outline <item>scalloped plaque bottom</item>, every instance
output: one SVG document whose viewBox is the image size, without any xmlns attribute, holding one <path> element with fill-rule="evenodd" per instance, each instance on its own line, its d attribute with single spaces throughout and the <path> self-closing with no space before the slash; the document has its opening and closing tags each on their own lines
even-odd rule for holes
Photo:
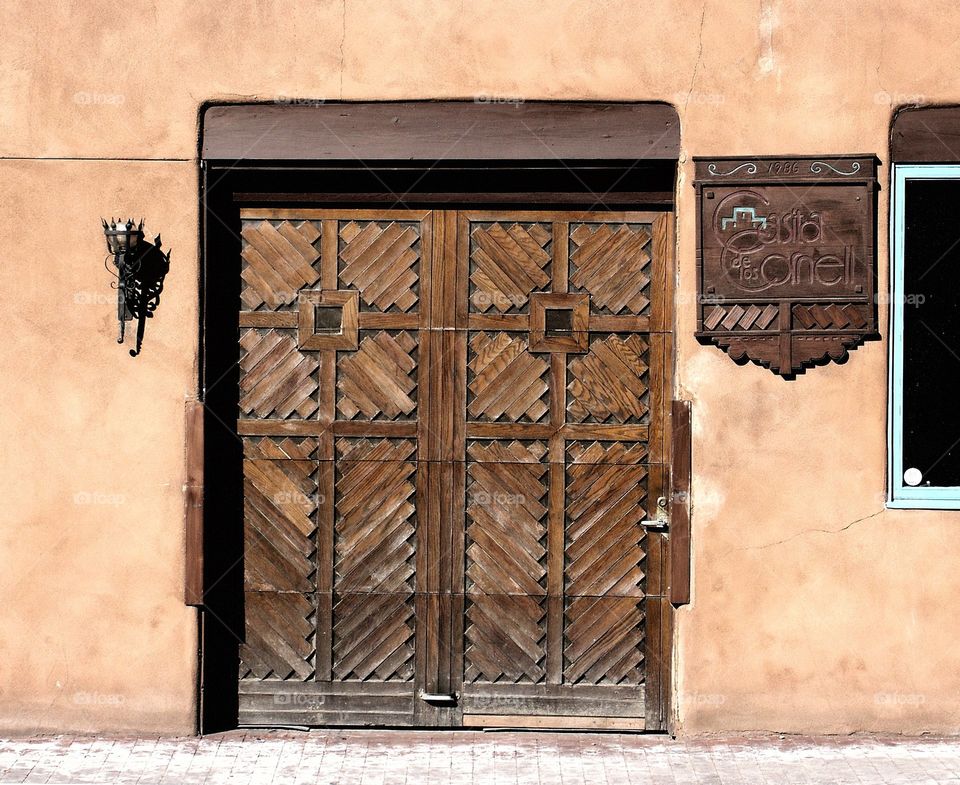
<svg viewBox="0 0 960 785">
<path fill-rule="evenodd" d="M 792 376 L 806 368 L 827 361 L 842 362 L 847 358 L 848 350 L 856 347 L 866 339 L 864 334 L 841 334 L 825 336 L 821 335 L 808 336 L 794 333 L 750 336 L 738 336 L 707 334 L 697 335 L 702 340 L 707 340 L 720 348 L 737 362 L 751 361 L 785 377 Z"/>
</svg>

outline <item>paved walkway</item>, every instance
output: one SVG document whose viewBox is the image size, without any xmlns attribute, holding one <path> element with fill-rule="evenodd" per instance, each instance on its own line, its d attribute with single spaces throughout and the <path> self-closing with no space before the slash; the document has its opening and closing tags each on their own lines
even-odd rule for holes
<svg viewBox="0 0 960 785">
<path fill-rule="evenodd" d="M 282 732 L 249 734 L 237 732 L 196 739 L 46 737 L 0 740 L 0 783 L 137 783 L 187 785 L 194 783 L 247 785 L 326 783 L 341 785 L 426 785 L 434 783 L 572 784 L 755 785 L 846 785 L 960 783 L 960 740 L 921 739 L 756 737 L 673 741 L 663 737 L 620 734 L 489 732 L 317 731 L 309 733 Z"/>
</svg>

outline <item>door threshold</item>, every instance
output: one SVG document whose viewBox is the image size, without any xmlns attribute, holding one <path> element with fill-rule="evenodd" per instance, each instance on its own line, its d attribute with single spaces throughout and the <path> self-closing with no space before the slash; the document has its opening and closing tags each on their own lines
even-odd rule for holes
<svg viewBox="0 0 960 785">
<path fill-rule="evenodd" d="M 613 730 L 646 731 L 644 718 L 618 717 L 541 716 L 525 715 L 502 715 L 474 714 L 463 716 L 463 727 L 496 730 L 536 729 L 549 730 Z"/>
</svg>

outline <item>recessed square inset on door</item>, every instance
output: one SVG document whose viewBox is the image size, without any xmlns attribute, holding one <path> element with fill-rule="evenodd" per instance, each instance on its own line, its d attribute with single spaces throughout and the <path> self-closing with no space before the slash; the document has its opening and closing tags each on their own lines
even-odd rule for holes
<svg viewBox="0 0 960 785">
<path fill-rule="evenodd" d="M 319 350 L 330 349 L 343 350 L 356 349 L 358 345 L 358 293 L 354 291 L 323 291 L 311 290 L 300 292 L 298 311 L 298 337 L 299 347 L 303 350 Z"/>
<path fill-rule="evenodd" d="M 589 340 L 589 296 L 585 294 L 555 294 L 535 293 L 530 296 L 531 311 L 530 322 L 530 346 L 533 351 L 581 353 L 587 351 Z"/>
</svg>

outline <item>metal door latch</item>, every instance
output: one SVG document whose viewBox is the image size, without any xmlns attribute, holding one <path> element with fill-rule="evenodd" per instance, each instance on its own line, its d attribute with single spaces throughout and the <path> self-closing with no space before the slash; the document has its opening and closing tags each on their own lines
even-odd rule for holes
<svg viewBox="0 0 960 785">
<path fill-rule="evenodd" d="M 669 520 L 668 501 L 666 496 L 660 496 L 657 500 L 657 509 L 655 518 L 642 521 L 642 524 L 646 530 L 656 532 L 666 532 L 669 528 Z"/>
<path fill-rule="evenodd" d="M 454 705 L 459 701 L 459 693 L 433 693 L 421 692 L 420 697 L 423 701 L 431 704 Z"/>
</svg>

